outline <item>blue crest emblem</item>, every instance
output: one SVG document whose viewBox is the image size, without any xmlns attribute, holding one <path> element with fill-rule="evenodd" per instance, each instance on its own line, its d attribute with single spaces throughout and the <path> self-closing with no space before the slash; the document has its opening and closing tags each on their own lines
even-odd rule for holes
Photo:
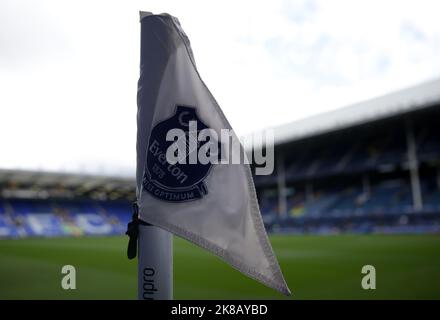
<svg viewBox="0 0 440 320">
<path fill-rule="evenodd" d="M 164 201 L 175 202 L 185 202 L 200 199 L 208 193 L 204 180 L 208 175 L 213 164 L 189 163 L 189 160 L 184 163 L 178 162 L 174 164 L 170 164 L 167 160 L 166 155 L 167 150 L 175 142 L 166 140 L 167 133 L 172 129 L 181 129 L 188 138 L 190 121 L 195 121 L 197 125 L 197 135 L 200 130 L 209 128 L 206 124 L 201 121 L 196 112 L 196 108 L 184 106 L 177 106 L 173 116 L 156 124 L 153 128 L 150 134 L 143 180 L 143 189 L 154 197 Z M 186 156 L 186 160 L 188 160 L 189 153 L 193 151 L 197 152 L 204 142 L 197 142 L 197 150 L 188 150 Z"/>
</svg>

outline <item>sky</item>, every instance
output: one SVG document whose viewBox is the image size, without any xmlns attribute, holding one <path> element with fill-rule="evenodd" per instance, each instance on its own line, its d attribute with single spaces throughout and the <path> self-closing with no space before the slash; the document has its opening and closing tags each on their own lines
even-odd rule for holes
<svg viewBox="0 0 440 320">
<path fill-rule="evenodd" d="M 352 1 L 332 0 L 290 1 L 282 0 L 260 1 L 112 1 L 82 0 L 68 1 L 0 0 L 0 168 L 60 171 L 120 175 L 133 175 L 135 166 L 136 107 L 137 82 L 139 73 L 139 10 L 161 13 L 166 12 L 176 16 L 190 39 L 199 72 L 239 136 L 327 111 L 440 77 L 440 24 L 438 20 L 440 2 L 419 0 L 413 1 Z"/>
</svg>

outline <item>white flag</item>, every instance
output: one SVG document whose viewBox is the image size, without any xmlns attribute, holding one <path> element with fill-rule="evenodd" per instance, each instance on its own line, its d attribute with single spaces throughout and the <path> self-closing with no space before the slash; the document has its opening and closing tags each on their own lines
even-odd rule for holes
<svg viewBox="0 0 440 320">
<path fill-rule="evenodd" d="M 141 58 L 138 94 L 137 177 L 138 202 L 140 219 L 190 241 L 212 252 L 243 273 L 285 294 L 290 294 L 264 228 L 256 197 L 251 171 L 248 164 L 229 164 L 202 161 L 198 156 L 203 155 L 209 160 L 233 156 L 235 151 L 225 149 L 225 141 L 221 140 L 222 129 L 232 129 L 220 108 L 198 73 L 189 41 L 176 18 L 166 14 L 156 15 L 141 11 Z M 216 137 L 205 138 L 210 133 L 216 133 Z M 243 148 L 239 144 L 239 152 L 244 155 Z M 233 133 L 232 140 L 239 141 Z"/>
</svg>

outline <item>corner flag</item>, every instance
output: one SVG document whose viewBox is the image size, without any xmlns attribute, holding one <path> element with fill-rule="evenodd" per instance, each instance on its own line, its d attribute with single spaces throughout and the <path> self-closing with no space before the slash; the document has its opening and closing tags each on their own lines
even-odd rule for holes
<svg viewBox="0 0 440 320">
<path fill-rule="evenodd" d="M 224 130 L 232 133 L 231 140 L 238 141 L 222 111 L 198 73 L 189 40 L 176 18 L 166 14 L 155 15 L 141 11 L 141 53 L 140 76 L 138 84 L 137 193 L 137 201 L 139 209 L 139 219 L 188 240 L 213 253 L 243 273 L 288 296 L 290 291 L 284 279 L 263 225 L 250 168 L 246 161 L 237 164 L 220 161 L 205 161 L 220 159 L 237 151 L 226 148 L 212 136 L 207 138 L 209 132 L 213 132 L 216 137 L 221 137 Z M 238 152 L 246 157 L 240 142 Z"/>
</svg>

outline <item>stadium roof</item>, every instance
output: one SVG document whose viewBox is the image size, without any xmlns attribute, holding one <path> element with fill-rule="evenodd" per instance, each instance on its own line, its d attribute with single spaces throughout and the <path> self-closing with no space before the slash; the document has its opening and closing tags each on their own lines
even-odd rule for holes
<svg viewBox="0 0 440 320">
<path fill-rule="evenodd" d="M 70 197 L 81 195 L 96 195 L 97 199 L 109 195 L 113 199 L 134 197 L 135 192 L 135 180 L 133 176 L 129 178 L 109 176 L 72 173 L 51 172 L 45 171 L 11 170 L 0 170 L 0 197 L 46 198 L 50 196 Z"/>
<path fill-rule="evenodd" d="M 275 145 L 287 143 L 322 134 L 363 124 L 394 116 L 440 104 L 440 78 L 419 85 L 401 90 L 382 96 L 335 110 L 299 120 L 273 128 L 275 137 Z M 0 169 L 0 186 L 5 186 L 10 182 L 38 187 L 54 185 L 72 189 L 79 188 L 93 189 L 100 188 L 108 190 L 123 189 L 132 192 L 135 186 L 134 175 L 109 176 L 77 173 L 19 170 Z"/>
<path fill-rule="evenodd" d="M 287 124 L 272 128 L 274 131 L 275 141 L 275 145 L 277 145 L 302 139 L 313 136 L 362 124 L 390 117 L 431 106 L 440 102 L 440 79 L 428 82 L 369 100 L 335 110 L 292 122 Z"/>
<path fill-rule="evenodd" d="M 108 185 L 116 183 L 121 184 L 134 184 L 134 178 L 126 178 L 110 176 L 69 173 L 58 172 L 38 171 L 16 170 L 0 170 L 0 183 L 11 181 L 24 184 L 29 184 L 45 186 L 46 185 L 60 184 L 66 186 L 71 186 L 73 187 L 86 184 L 95 185 Z"/>
</svg>

